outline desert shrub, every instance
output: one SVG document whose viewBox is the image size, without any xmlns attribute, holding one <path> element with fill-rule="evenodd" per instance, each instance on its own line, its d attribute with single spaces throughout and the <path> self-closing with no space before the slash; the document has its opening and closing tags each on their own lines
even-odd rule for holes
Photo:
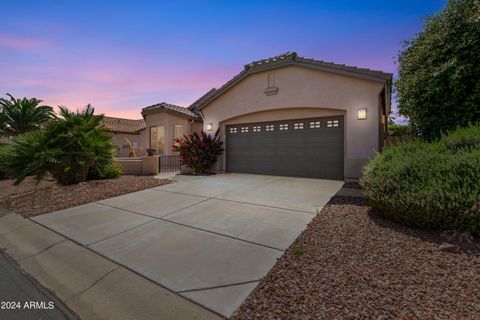
<svg viewBox="0 0 480 320">
<path fill-rule="evenodd" d="M 100 178 L 118 176 L 117 171 L 113 165 L 114 146 L 110 137 L 106 135 L 106 129 L 102 127 L 102 116 L 94 115 L 94 109 L 88 105 L 84 110 L 73 112 L 60 106 L 60 113 L 44 128 L 40 130 L 26 133 L 15 137 L 1 156 L 0 162 L 2 162 L 9 177 L 13 177 L 18 185 L 26 176 L 34 176 L 39 180 L 49 173 L 61 184 L 75 184 L 86 180 L 89 175 L 93 178 Z"/>
<path fill-rule="evenodd" d="M 480 142 L 480 125 L 457 130 L 433 143 L 413 141 L 387 147 L 364 167 L 361 184 L 368 197 L 370 204 L 375 211 L 383 215 L 406 225 L 430 229 L 443 230 L 453 229 L 469 231 L 480 237 Z"/>
<path fill-rule="evenodd" d="M 122 173 L 122 170 L 119 164 L 114 162 L 110 162 L 108 163 L 104 162 L 100 162 L 96 165 L 91 167 L 89 172 L 87 176 L 87 180 L 110 179 L 114 179 L 120 177 Z"/>
<path fill-rule="evenodd" d="M 194 133 L 175 140 L 175 143 L 172 147 L 172 151 L 180 153 L 180 163 L 191 168 L 197 173 L 201 173 L 211 168 L 219 156 L 223 153 L 222 143 L 219 137 L 219 131 L 218 129 L 213 137 L 203 131 L 200 134 Z"/>
</svg>

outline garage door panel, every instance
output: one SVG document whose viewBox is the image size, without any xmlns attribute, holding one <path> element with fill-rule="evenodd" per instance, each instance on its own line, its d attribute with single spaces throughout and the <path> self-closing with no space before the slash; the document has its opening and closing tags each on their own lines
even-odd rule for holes
<svg viewBox="0 0 480 320">
<path fill-rule="evenodd" d="M 343 180 L 343 117 L 331 117 L 327 118 L 306 119 L 227 126 L 227 170 L 231 172 L 249 173 L 304 177 L 332 179 Z"/>
</svg>

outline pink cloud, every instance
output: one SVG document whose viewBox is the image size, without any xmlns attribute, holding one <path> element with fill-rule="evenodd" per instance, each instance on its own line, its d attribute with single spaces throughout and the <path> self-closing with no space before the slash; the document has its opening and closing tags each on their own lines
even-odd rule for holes
<svg viewBox="0 0 480 320">
<path fill-rule="evenodd" d="M 0 33 L 0 46 L 8 49 L 23 50 L 28 50 L 46 48 L 52 47 L 52 43 L 44 39 L 29 37 L 24 37 L 11 35 L 3 33 Z"/>
</svg>

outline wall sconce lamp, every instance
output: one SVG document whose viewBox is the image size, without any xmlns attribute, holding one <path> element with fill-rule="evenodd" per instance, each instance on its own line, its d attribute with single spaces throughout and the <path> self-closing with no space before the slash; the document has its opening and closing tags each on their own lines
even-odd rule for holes
<svg viewBox="0 0 480 320">
<path fill-rule="evenodd" d="M 212 131 L 213 129 L 213 124 L 212 123 L 208 123 L 206 129 L 207 127 L 207 131 Z"/>
<path fill-rule="evenodd" d="M 367 109 L 363 108 L 362 109 L 358 109 L 357 115 L 357 119 L 359 120 L 363 120 L 367 119 Z"/>
</svg>

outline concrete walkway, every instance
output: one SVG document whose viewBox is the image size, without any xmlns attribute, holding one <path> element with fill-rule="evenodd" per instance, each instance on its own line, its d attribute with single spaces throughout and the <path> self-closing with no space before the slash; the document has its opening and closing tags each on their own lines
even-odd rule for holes
<svg viewBox="0 0 480 320">
<path fill-rule="evenodd" d="M 154 320 L 161 319 L 221 319 L 219 316 L 156 284 L 133 272 L 66 238 L 16 214 L 11 213 L 0 217 L 0 249 L 10 256 L 27 273 L 61 300 L 83 320 L 117 319 L 115 320 L 148 319 Z M 16 315 L 28 320 L 25 309 L 14 313 L 0 309 L 0 319 L 14 319 Z M 56 309 L 46 311 L 40 319 L 57 319 Z M 40 302 L 46 299 L 36 295 L 29 295 L 31 301 Z M 2 297 L 5 302 L 11 293 Z M 55 309 L 60 306 L 55 303 Z"/>
<path fill-rule="evenodd" d="M 162 299 L 168 290 L 178 294 L 170 294 L 173 305 L 182 303 L 181 296 L 223 316 L 229 317 L 273 266 L 278 259 L 316 214 L 341 187 L 343 183 L 338 181 L 235 174 L 222 174 L 208 177 L 188 176 L 175 176 L 175 183 L 36 217 L 35 221 L 89 249 L 83 249 L 57 235 L 46 236 L 44 247 L 53 246 L 33 260 L 30 269 L 38 268 L 40 264 L 48 264 L 51 257 L 66 254 L 72 257 L 66 263 L 72 268 L 86 259 L 81 255 L 92 250 L 114 262 L 97 262 L 88 272 L 93 273 L 92 278 L 118 286 L 118 290 L 110 294 L 118 294 L 120 299 L 122 290 L 135 290 L 125 283 L 125 267 L 162 286 L 156 289 Z M 77 286 L 72 283 L 59 295 L 66 299 L 78 299 L 79 292 L 73 292 Z M 90 301 L 102 298 L 102 288 L 96 284 L 96 295 L 90 297 Z M 182 312 L 198 312 L 196 304 L 192 304 Z M 75 270 L 73 274 L 80 279 L 86 270 Z M 87 282 L 80 285 L 84 290 L 92 284 Z M 152 298 L 150 293 L 143 295 L 148 299 Z"/>
</svg>

